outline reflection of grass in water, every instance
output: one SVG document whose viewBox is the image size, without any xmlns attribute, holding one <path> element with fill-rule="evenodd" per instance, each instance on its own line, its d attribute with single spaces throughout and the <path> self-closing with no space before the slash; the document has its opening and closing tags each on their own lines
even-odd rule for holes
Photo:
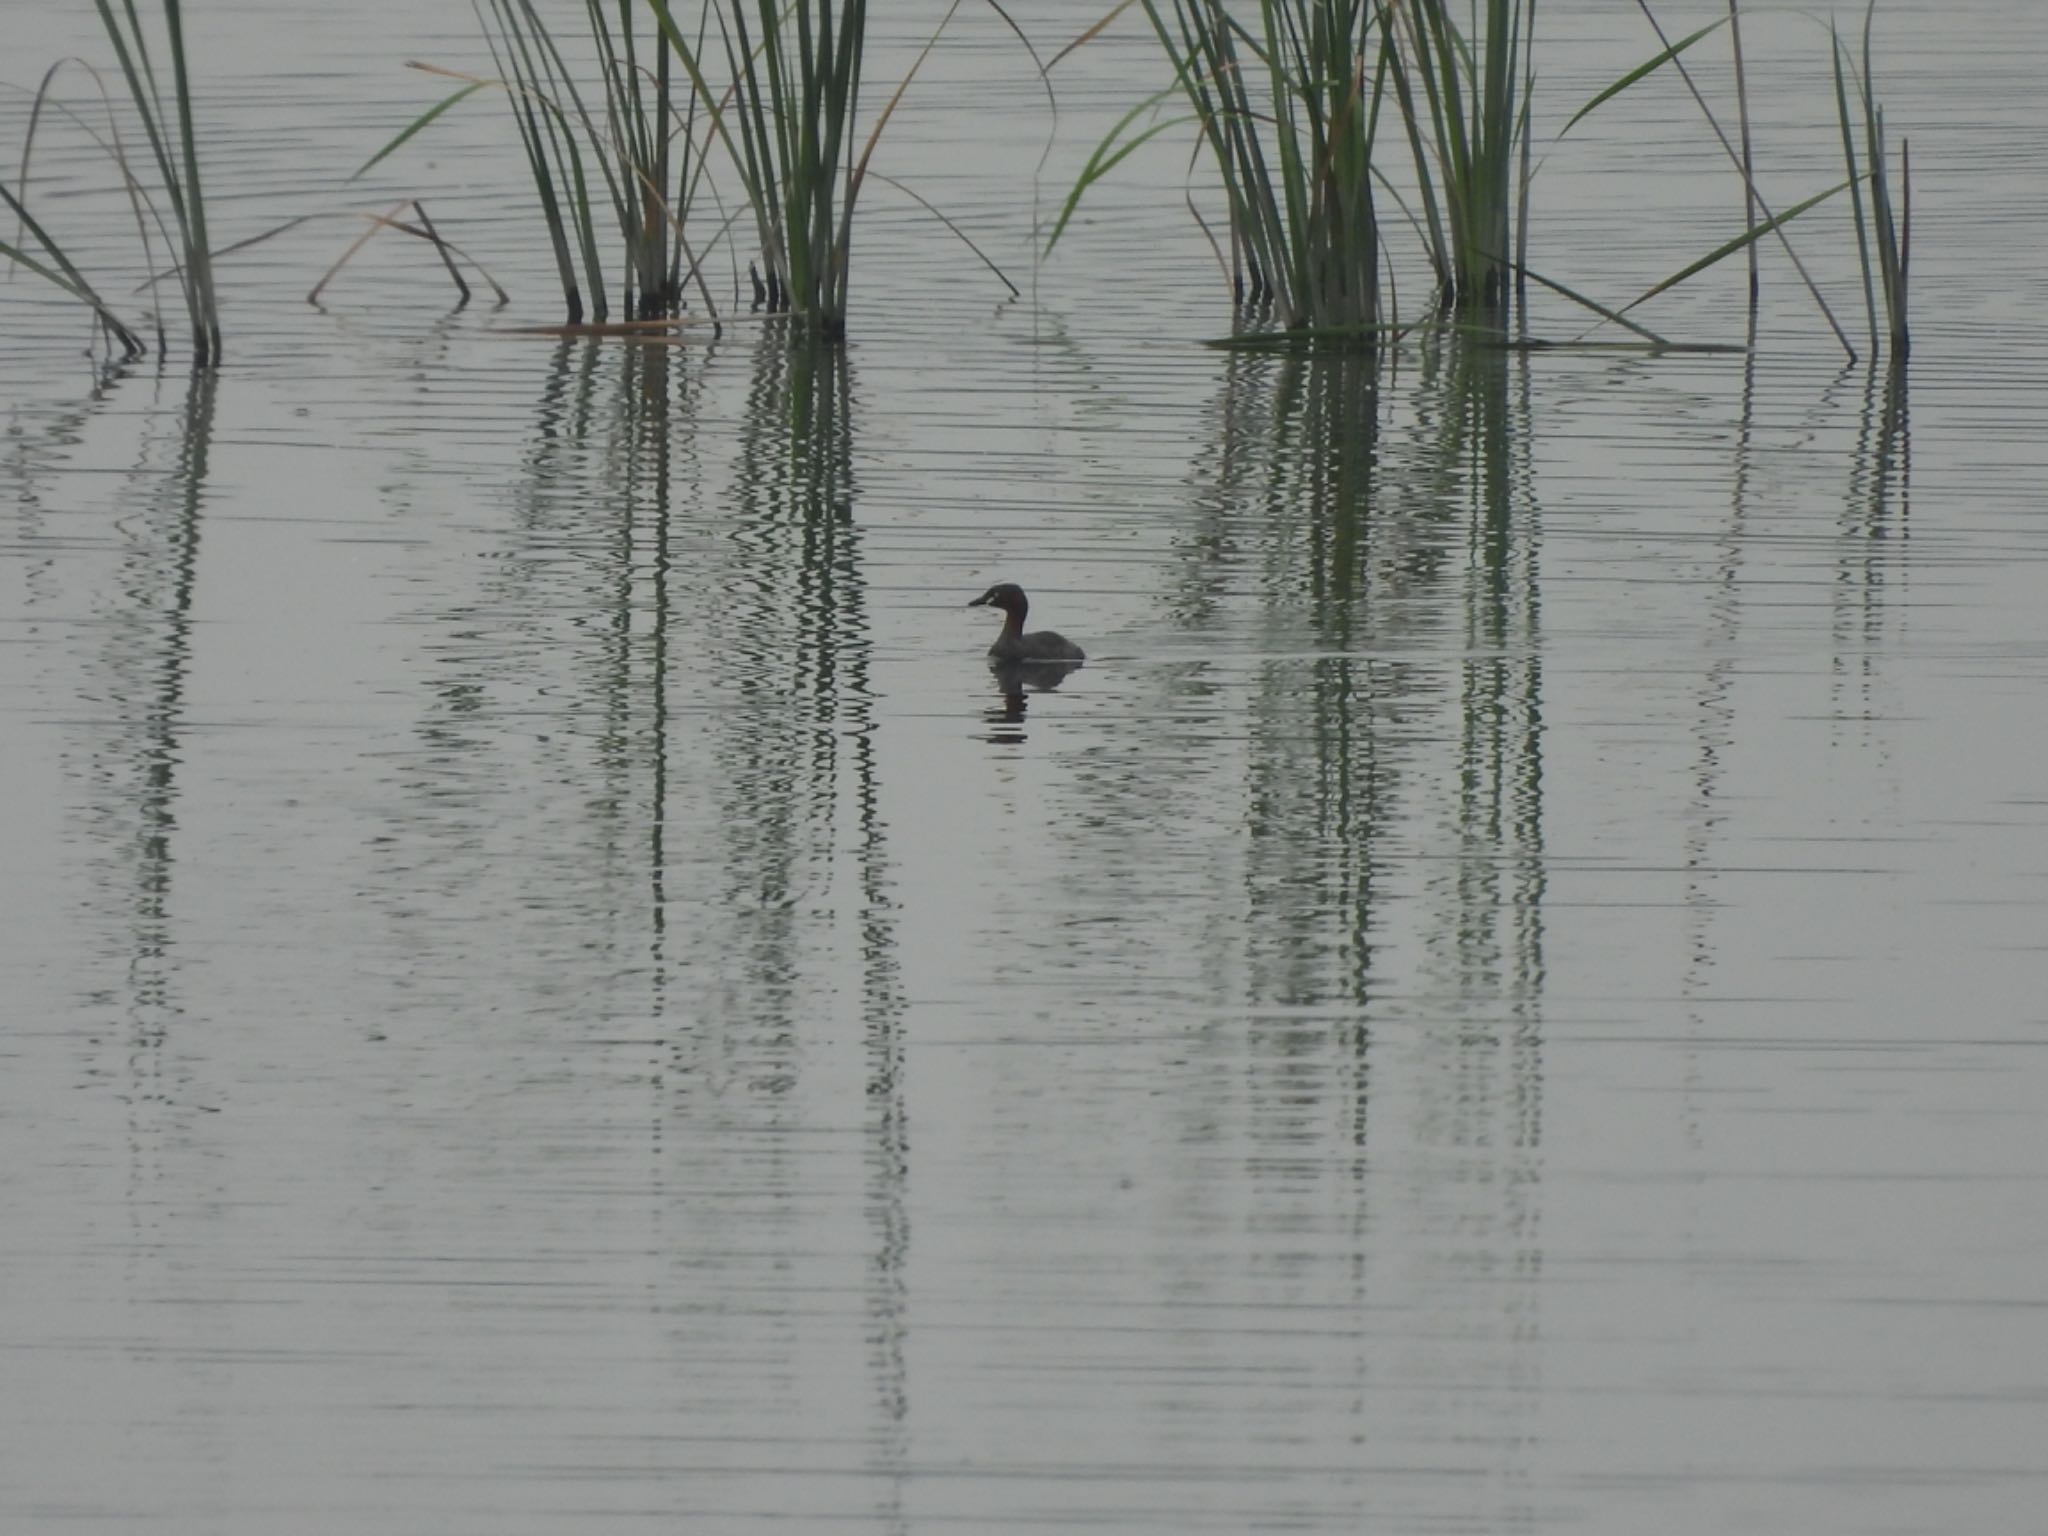
<svg viewBox="0 0 2048 1536">
<path fill-rule="evenodd" d="M 727 942 L 716 962 L 724 1011 L 799 1047 L 815 1041 L 799 982 L 836 952 L 842 963 L 857 942 L 868 1027 L 879 1028 L 894 1015 L 893 918 L 886 903 L 886 837 L 878 819 L 867 593 L 859 529 L 852 516 L 853 379 L 847 355 L 786 322 L 765 326 L 756 350 L 749 401 L 721 521 L 718 590 L 707 597 L 699 631 L 715 661 L 719 707 L 707 717 L 712 771 L 705 788 L 717 801 L 705 854 L 713 862 Z"/>
<path fill-rule="evenodd" d="M 201 577 L 202 530 L 217 387 L 216 370 L 194 370 L 177 420 L 174 462 L 167 471 L 142 457 L 130 480 L 141 506 L 121 521 L 127 543 L 90 693 L 106 700 L 105 723 L 94 731 L 89 774 L 94 828 L 104 839 L 106 911 L 125 948 L 121 997 L 126 1009 L 135 1104 L 177 1103 L 177 1084 L 160 1080 L 179 1049 L 169 1035 L 184 1012 L 177 993 L 179 913 L 174 902 L 183 772 L 188 761 L 188 698 L 192 690 L 194 607 Z"/>
<path fill-rule="evenodd" d="M 1234 569 L 1252 569 L 1279 654 L 1252 667 L 1244 896 L 1251 908 L 1250 961 L 1259 998 L 1368 997 L 1389 883 L 1385 848 L 1414 842 L 1413 828 L 1447 818 L 1456 854 L 1430 884 L 1447 898 L 1431 947 L 1454 962 L 1458 988 L 1533 999 L 1542 977 L 1542 778 L 1538 579 L 1524 442 L 1511 380 L 1530 365 L 1522 355 L 1452 346 L 1429 349 L 1411 397 L 1421 424 L 1390 449 L 1381 425 L 1390 374 L 1385 359 L 1357 353 L 1280 360 L 1249 353 L 1231 356 L 1194 498 L 1200 511 L 1186 542 L 1185 589 L 1176 605 L 1185 624 L 1201 626 Z M 1314 651 L 1300 654 L 1304 625 Z"/>
</svg>

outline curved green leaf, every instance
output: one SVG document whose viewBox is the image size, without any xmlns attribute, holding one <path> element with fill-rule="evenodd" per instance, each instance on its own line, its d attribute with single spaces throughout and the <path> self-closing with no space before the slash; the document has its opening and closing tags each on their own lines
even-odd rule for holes
<svg viewBox="0 0 2048 1536">
<path fill-rule="evenodd" d="M 469 96 L 493 82 L 478 80 L 462 87 L 420 115 L 348 177 L 348 182 L 358 179 L 402 146 L 417 134 Z"/>
<path fill-rule="evenodd" d="M 1648 290 L 1617 313 L 1626 313 L 1776 230 L 1821 203 L 1850 187 L 1854 182 L 1847 180 L 1803 201 L 1746 231 Z"/>
<path fill-rule="evenodd" d="M 1724 16 L 1672 44 L 1595 95 L 1570 118 L 1557 136 L 1561 139 L 1583 118 L 1604 103 L 1672 60 L 1695 43 L 1727 23 Z"/>
</svg>

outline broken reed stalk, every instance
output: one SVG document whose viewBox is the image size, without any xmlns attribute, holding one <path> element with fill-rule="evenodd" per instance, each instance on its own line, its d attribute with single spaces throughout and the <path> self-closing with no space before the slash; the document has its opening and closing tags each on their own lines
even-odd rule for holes
<svg viewBox="0 0 2048 1536">
<path fill-rule="evenodd" d="M 456 283 L 460 296 L 458 307 L 468 302 L 472 292 L 455 265 L 455 257 L 469 263 L 489 288 L 500 308 L 510 302 L 507 292 L 473 255 L 440 235 L 418 200 L 410 201 L 420 222 L 410 225 L 398 217 L 406 203 L 395 204 L 386 214 L 364 213 L 349 216 L 364 219 L 368 225 L 335 260 L 306 295 L 306 302 L 317 306 L 325 290 L 343 268 L 368 242 L 387 229 L 432 243 Z M 253 239 L 227 249 L 231 252 L 257 242 Z M 261 240 L 292 226 L 288 225 L 255 238 Z"/>
<path fill-rule="evenodd" d="M 15 214 L 29 238 L 42 248 L 49 261 L 41 261 L 16 244 L 0 241 L 0 256 L 61 288 L 86 304 L 92 311 L 107 338 L 130 358 L 142 356 L 147 347 L 99 296 L 81 272 L 20 201 L 4 184 L 0 184 L 0 200 Z"/>
<path fill-rule="evenodd" d="M 420 201 L 413 199 L 412 205 L 421 227 L 425 232 L 426 237 L 433 245 L 458 291 L 458 308 L 466 306 L 472 296 L 470 288 L 457 267 L 449 248 L 442 239 Z"/>
</svg>

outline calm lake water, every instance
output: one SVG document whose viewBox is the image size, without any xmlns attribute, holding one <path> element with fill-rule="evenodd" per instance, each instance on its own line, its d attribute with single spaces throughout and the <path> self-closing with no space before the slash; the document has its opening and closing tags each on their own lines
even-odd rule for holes
<svg viewBox="0 0 2048 1536">
<path fill-rule="evenodd" d="M 1202 348 L 1230 319 L 1172 132 L 1098 188 L 1049 263 L 1030 253 L 1099 135 L 1166 73 L 1138 22 L 1062 63 L 1056 128 L 1022 50 L 988 11 L 962 11 L 877 159 L 968 229 L 1025 290 L 1016 300 L 900 192 L 869 187 L 844 358 L 812 363 L 752 319 L 669 350 L 513 335 L 560 314 L 500 104 L 471 103 L 352 187 L 344 177 L 444 88 L 403 61 L 488 68 L 464 7 L 357 7 L 193 6 L 218 240 L 332 212 L 225 264 L 227 366 L 94 368 L 78 315 L 21 278 L 0 293 L 0 1527 L 185 1533 L 726 1531 L 2025 1532 L 2048 1498 L 2048 293 L 2042 9 L 2020 1 L 1883 9 L 1876 53 L 1892 131 L 1913 140 L 1915 354 L 1906 384 L 1843 355 L 1775 250 L 1751 354 L 1403 350 L 1305 365 Z M 1612 102 L 1553 147 L 1538 181 L 1532 260 L 1608 303 L 1630 299 L 1737 228 L 1740 189 L 1674 81 Z M 1748 23 L 1765 185 L 1782 206 L 1839 178 L 1824 33 L 1780 15 Z M 1543 8 L 1538 141 L 1653 44 L 1639 18 L 1587 0 Z M 39 146 L 37 199 L 139 308 L 123 202 L 77 127 Z M 1010 579 L 1091 658 L 1055 690 L 1006 693 L 981 661 L 994 621 L 965 600 Z M 370 210 L 414 194 L 515 298 L 456 312 L 430 254 L 387 238 L 302 302 Z M 90 8 L 4 3 L 9 81 L 103 45 Z M 1641 312 L 1669 336 L 1739 343 L 1744 277 L 1734 262 Z M 1859 342 L 1863 308 L 1842 210 L 1794 226 L 1802 252 Z M 939 12 L 919 4 L 879 23 L 868 96 L 879 106 Z M 1062 2 L 1024 19 L 1048 56 L 1102 9 Z M 12 177 L 28 105 L 0 94 L 0 163 Z M 1542 299 L 1532 328 L 1571 340 L 1581 319 Z M 1720 41 L 1699 48 L 1703 87 L 1730 97 Z M 1675 34 L 1723 12 L 1703 0 L 1660 13 Z"/>
</svg>

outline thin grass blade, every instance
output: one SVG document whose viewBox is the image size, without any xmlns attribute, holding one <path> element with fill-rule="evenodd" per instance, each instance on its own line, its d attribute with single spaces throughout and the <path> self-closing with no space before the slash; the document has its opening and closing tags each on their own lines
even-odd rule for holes
<svg viewBox="0 0 2048 1536">
<path fill-rule="evenodd" d="M 422 113 L 346 178 L 350 182 L 360 178 L 449 111 L 488 85 L 503 85 L 502 81 L 474 79 Z M 409 66 L 435 73 L 445 73 L 429 66 L 415 63 Z"/>
<path fill-rule="evenodd" d="M 1665 48 L 1597 93 L 1571 116 L 1556 136 L 1560 139 L 1569 134 L 1574 126 L 1600 106 L 1676 59 L 1692 46 L 1730 22 L 1729 18 L 1723 17 L 1697 30 Z"/>
<path fill-rule="evenodd" d="M 1849 187 L 1851 182 L 1845 181 L 1800 202 L 1729 241 L 1666 279 L 1656 284 L 1626 306 L 1614 318 L 1635 308 L 1676 286 L 1801 216 Z"/>
</svg>

